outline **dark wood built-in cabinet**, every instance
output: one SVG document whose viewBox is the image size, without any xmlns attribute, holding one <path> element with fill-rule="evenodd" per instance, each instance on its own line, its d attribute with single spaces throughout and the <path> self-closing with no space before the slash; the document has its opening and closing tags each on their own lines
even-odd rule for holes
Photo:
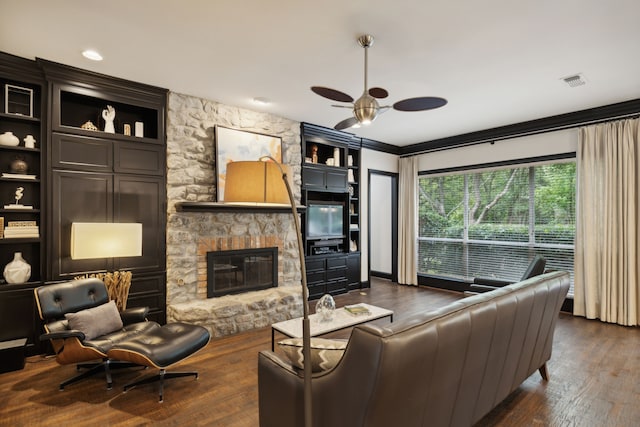
<svg viewBox="0 0 640 427">
<path fill-rule="evenodd" d="M 127 306 L 145 305 L 150 307 L 153 320 L 165 323 L 165 287 L 166 171 L 165 111 L 167 90 L 104 76 L 46 61 L 39 60 L 48 82 L 51 99 L 50 153 L 49 172 L 51 177 L 49 191 L 50 230 L 49 249 L 51 256 L 48 275 L 52 280 L 67 280 L 82 274 L 106 271 L 131 270 L 133 277 Z M 89 260 L 71 260 L 70 255 L 70 230 L 72 222 L 137 222 L 143 224 L 143 255 L 139 257 Z M 109 104 L 116 112 L 114 123 L 115 133 L 105 133 L 102 112 Z M 135 134 L 136 122 L 141 124 L 143 134 Z M 91 122 L 99 130 L 85 129 L 87 122 Z"/>
<path fill-rule="evenodd" d="M 45 82 L 40 71 L 33 62 L 0 52 L 0 135 L 10 131 L 19 140 L 19 145 L 15 146 L 0 145 L 0 217 L 6 230 L 10 224 L 18 222 L 27 222 L 37 227 L 37 235 L 21 238 L 0 238 L 0 342 L 23 338 L 27 339 L 27 351 L 33 355 L 39 348 L 39 323 L 35 316 L 35 305 L 33 295 L 33 289 L 41 284 L 45 277 L 44 267 L 46 263 L 44 240 L 46 212 L 43 208 L 45 204 L 45 187 L 46 183 L 45 164 L 46 147 L 42 144 L 46 137 L 46 95 Z M 1 272 L 8 263 L 12 261 L 16 252 L 21 253 L 23 258 L 31 267 L 30 279 L 24 284 L 6 284 Z M 24 89 L 25 97 L 19 100 L 19 105 L 12 105 L 11 98 L 7 99 L 7 86 Z M 15 173 L 10 166 L 17 160 L 26 162 L 27 170 L 23 173 Z M 16 204 L 32 207 L 29 209 L 4 208 L 16 202 L 16 192 L 20 187 L 22 196 Z M 35 140 L 33 148 L 27 147 L 24 139 L 31 134 Z"/>
<path fill-rule="evenodd" d="M 337 294 L 361 287 L 360 247 L 359 194 L 360 139 L 350 134 L 304 123 L 301 127 L 303 156 L 302 175 L 302 202 L 307 208 L 303 215 L 303 236 L 306 257 L 307 281 L 310 298 L 314 299 L 326 294 Z M 318 209 L 333 209 L 337 206 L 342 210 L 341 226 L 339 230 L 333 227 L 324 235 L 315 231 L 312 222 L 314 207 Z"/>
<path fill-rule="evenodd" d="M 20 139 L 18 147 L 0 145 L 0 215 L 6 228 L 9 222 L 28 221 L 38 225 L 38 237 L 0 239 L 0 341 L 27 338 L 27 354 L 36 354 L 44 350 L 39 341 L 41 330 L 33 295 L 35 287 L 73 278 L 78 275 L 122 269 L 134 274 L 127 306 L 150 306 L 152 320 L 165 323 L 166 283 L 166 155 L 165 122 L 167 90 L 110 77 L 43 60 L 31 61 L 0 52 L 0 133 L 11 132 Z M 72 222 L 139 222 L 143 224 L 143 256 L 119 259 L 70 260 L 70 230 Z M 1 276 L 3 267 L 12 260 L 18 251 L 31 266 L 31 278 L 25 284 L 6 284 Z M 102 112 L 109 104 L 116 109 L 115 133 L 105 133 Z M 31 106 L 28 96 L 21 97 L 6 111 L 5 105 L 7 84 L 31 95 Z M 12 176 L 11 164 L 16 159 L 23 160 L 28 165 L 27 177 Z M 17 187 L 23 187 L 20 203 L 33 209 L 4 209 L 14 202 Z M 31 134 L 36 141 L 33 148 L 25 146 L 24 138 Z M 136 136 L 136 122 L 141 123 L 143 135 Z M 86 129 L 89 120 L 98 130 Z M 125 124 L 130 130 L 130 135 L 125 135 Z"/>
</svg>

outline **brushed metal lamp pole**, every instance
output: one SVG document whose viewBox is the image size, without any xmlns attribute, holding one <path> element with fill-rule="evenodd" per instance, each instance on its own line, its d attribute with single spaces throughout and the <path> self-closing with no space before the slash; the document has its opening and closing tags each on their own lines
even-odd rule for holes
<svg viewBox="0 0 640 427">
<path fill-rule="evenodd" d="M 287 204 L 287 198 L 292 212 L 298 245 L 298 251 L 301 273 L 303 308 L 303 358 L 304 386 L 303 390 L 304 404 L 304 427 L 312 427 L 312 398 L 310 325 L 309 316 L 308 293 L 302 235 L 296 204 L 287 172 L 288 168 L 280 164 L 277 160 L 270 156 L 263 156 L 257 161 L 247 161 L 231 162 L 227 166 L 224 201 L 236 203 L 268 204 Z M 286 186 L 287 197 L 281 192 L 281 185 L 277 185 L 275 180 L 278 174 Z"/>
</svg>

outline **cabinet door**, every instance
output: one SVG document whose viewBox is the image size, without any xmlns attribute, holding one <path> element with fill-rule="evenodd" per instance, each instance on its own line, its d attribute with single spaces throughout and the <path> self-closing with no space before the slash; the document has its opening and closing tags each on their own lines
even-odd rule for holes
<svg viewBox="0 0 640 427">
<path fill-rule="evenodd" d="M 360 258 L 360 254 L 349 254 L 347 260 L 347 278 L 350 291 L 351 290 L 360 288 L 361 283 L 361 273 Z"/>
<path fill-rule="evenodd" d="M 111 172 L 113 169 L 113 142 L 101 139 L 56 133 L 52 133 L 51 158 L 53 168 L 62 169 L 81 170 L 95 172 Z"/>
<path fill-rule="evenodd" d="M 346 170 L 338 169 L 333 170 L 327 170 L 325 179 L 326 185 L 326 189 L 329 191 L 339 192 L 343 192 L 347 191 L 347 174 Z"/>
<path fill-rule="evenodd" d="M 112 261 L 103 259 L 71 260 L 70 255 L 70 246 L 71 224 L 75 222 L 111 222 L 113 209 L 113 179 L 111 174 L 105 174 L 84 172 L 56 171 L 52 173 L 51 218 L 50 255 L 48 259 L 52 260 L 49 266 L 52 270 L 50 275 L 54 280 L 61 279 L 71 279 L 80 272 L 103 270 L 112 270 Z"/>
<path fill-rule="evenodd" d="M 5 286 L 0 292 L 0 325 L 4 326 L 0 331 L 0 341 L 6 341 L 21 338 L 27 338 L 27 352 L 29 355 L 36 354 L 40 346 L 39 338 L 40 330 L 39 323 L 36 319 L 36 311 L 34 297 L 32 288 L 27 288 L 7 290 L 9 287 Z"/>
<path fill-rule="evenodd" d="M 130 270 L 135 274 L 136 272 L 165 270 L 165 231 L 166 201 L 164 179 L 160 177 L 155 177 L 120 175 L 115 177 L 114 209 L 114 222 L 131 222 L 143 224 L 142 256 L 115 259 L 114 268 Z"/>
<path fill-rule="evenodd" d="M 149 307 L 149 312 L 148 319 L 162 324 L 166 323 L 165 309 L 166 305 L 166 295 L 165 274 L 152 274 L 148 275 L 142 274 L 133 274 L 132 281 L 127 303 L 127 307 Z"/>
<path fill-rule="evenodd" d="M 304 187 L 309 190 L 313 190 L 324 191 L 326 188 L 325 179 L 325 175 L 324 171 L 313 167 L 305 166 L 303 169 L 303 179 Z"/>
<path fill-rule="evenodd" d="M 163 176 L 165 171 L 166 147 L 159 145 L 125 142 L 116 142 L 115 147 L 115 153 L 114 172 L 119 173 L 128 173 Z"/>
</svg>

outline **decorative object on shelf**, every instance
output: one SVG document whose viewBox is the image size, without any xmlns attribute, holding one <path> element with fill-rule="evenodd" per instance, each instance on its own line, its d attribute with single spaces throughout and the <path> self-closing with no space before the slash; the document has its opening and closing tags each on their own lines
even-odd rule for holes
<svg viewBox="0 0 640 427">
<path fill-rule="evenodd" d="M 135 122 L 135 136 L 138 137 L 144 137 L 144 123 L 142 122 Z"/>
<path fill-rule="evenodd" d="M 3 238 L 4 238 L 4 217 L 0 217 L 0 239 Z"/>
<path fill-rule="evenodd" d="M 5 210 L 6 209 L 33 209 L 33 207 L 20 204 L 19 201 L 23 197 L 24 193 L 24 187 L 17 187 L 16 191 L 15 192 L 15 204 L 4 205 Z"/>
<path fill-rule="evenodd" d="M 314 163 L 318 163 L 318 146 L 314 144 L 311 147 L 311 162 Z"/>
<path fill-rule="evenodd" d="M 241 161 L 255 161 L 265 156 L 270 156 L 280 163 L 282 159 L 282 138 L 251 132 L 243 131 L 216 125 L 215 130 L 216 160 L 217 202 L 221 202 L 225 200 L 225 192 L 227 165 L 232 162 Z"/>
<path fill-rule="evenodd" d="M 87 223 L 73 222 L 71 228 L 71 245 L 70 252 L 72 260 L 85 259 L 127 257 L 142 256 L 142 223 Z M 127 271 L 117 271 L 94 274 L 88 277 L 96 277 L 103 281 L 107 287 L 110 298 L 115 301 L 119 310 L 123 311 L 126 307 L 132 275 Z M 83 276 L 75 279 L 87 277 Z"/>
<path fill-rule="evenodd" d="M 353 197 L 355 193 L 354 187 L 350 185 L 348 186 L 348 190 L 350 197 Z"/>
<path fill-rule="evenodd" d="M 28 165 L 23 156 L 15 156 L 13 160 L 11 161 L 10 165 L 10 169 L 11 173 L 16 174 L 26 174 L 28 170 Z"/>
<path fill-rule="evenodd" d="M 354 174 L 352 169 L 349 169 L 348 172 L 348 182 L 352 183 L 356 183 L 355 182 Z"/>
<path fill-rule="evenodd" d="M 303 347 L 303 392 L 305 427 L 312 427 L 312 397 L 311 342 L 308 297 L 307 276 L 300 223 L 295 200 L 288 175 L 288 168 L 280 163 L 277 158 L 269 156 L 261 156 L 257 160 L 271 160 L 270 162 L 256 161 L 242 163 L 252 163 L 255 167 L 253 173 L 235 174 L 232 168 L 228 177 L 228 184 L 240 179 L 244 188 L 255 188 L 259 190 L 253 192 L 255 198 L 253 202 L 263 202 L 266 195 L 275 200 L 280 200 L 288 197 L 296 233 L 301 277 L 303 314 L 302 323 Z M 274 170 L 279 172 L 283 185 L 276 186 L 274 181 L 267 177 L 272 177 Z M 220 143 L 219 137 L 220 135 L 218 127 L 216 127 L 216 142 Z M 281 152 L 278 144 L 278 158 L 281 158 Z"/>
<path fill-rule="evenodd" d="M 4 230 L 4 238 L 39 238 L 39 227 L 35 221 L 8 221 L 6 228 Z"/>
<path fill-rule="evenodd" d="M 351 240 L 350 243 L 350 251 L 353 252 L 357 252 L 358 250 L 358 246 L 356 241 L 355 240 Z"/>
<path fill-rule="evenodd" d="M 131 125 L 127 123 L 123 125 L 123 132 L 125 136 L 131 136 Z"/>
<path fill-rule="evenodd" d="M 335 159 L 333 158 L 329 158 L 325 161 L 326 165 L 330 166 L 334 166 Z"/>
<path fill-rule="evenodd" d="M 336 306 L 335 302 L 333 298 L 330 294 L 324 294 L 319 300 L 316 304 L 316 313 L 319 314 L 321 321 L 325 322 L 332 321 L 333 317 Z"/>
<path fill-rule="evenodd" d="M 0 145 L 9 146 L 18 146 L 20 141 L 19 142 L 19 138 L 9 131 L 7 131 L 0 135 Z"/>
<path fill-rule="evenodd" d="M 114 121 L 116 113 L 115 108 L 108 104 L 106 109 L 102 110 L 102 117 L 105 121 L 104 132 L 109 133 L 115 133 Z"/>
<path fill-rule="evenodd" d="M 341 165 L 340 158 L 340 148 L 336 147 L 335 146 L 333 153 L 334 164 L 335 166 L 339 166 Z"/>
<path fill-rule="evenodd" d="M 5 113 L 31 117 L 33 117 L 33 89 L 7 84 L 5 84 Z"/>
<path fill-rule="evenodd" d="M 98 131 L 99 130 L 97 126 L 92 123 L 91 121 L 88 121 L 81 125 L 81 129 L 94 131 Z"/>
<path fill-rule="evenodd" d="M 348 166 L 353 166 L 353 157 L 352 155 L 348 155 Z"/>
<path fill-rule="evenodd" d="M 35 148 L 36 139 L 32 136 L 34 135 L 28 134 L 23 140 L 25 144 L 25 148 L 31 148 L 31 149 Z"/>
<path fill-rule="evenodd" d="M 36 175 L 30 174 L 23 174 L 13 173 L 3 172 L 1 176 L 3 177 L 1 178 L 20 179 L 27 179 L 34 180 L 36 179 Z"/>
<path fill-rule="evenodd" d="M 24 283 L 28 281 L 31 275 L 31 266 L 24 259 L 21 252 L 15 252 L 14 255 L 14 259 L 5 266 L 3 273 L 5 279 L 7 283 L 12 284 L 20 284 Z"/>
</svg>

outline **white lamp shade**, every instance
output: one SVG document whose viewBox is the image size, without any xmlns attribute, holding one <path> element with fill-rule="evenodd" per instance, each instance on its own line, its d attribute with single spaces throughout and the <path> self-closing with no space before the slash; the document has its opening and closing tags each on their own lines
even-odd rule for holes
<svg viewBox="0 0 640 427">
<path fill-rule="evenodd" d="M 142 223 L 72 223 L 71 232 L 71 258 L 75 260 L 84 259 L 123 257 L 142 256 Z"/>
</svg>

